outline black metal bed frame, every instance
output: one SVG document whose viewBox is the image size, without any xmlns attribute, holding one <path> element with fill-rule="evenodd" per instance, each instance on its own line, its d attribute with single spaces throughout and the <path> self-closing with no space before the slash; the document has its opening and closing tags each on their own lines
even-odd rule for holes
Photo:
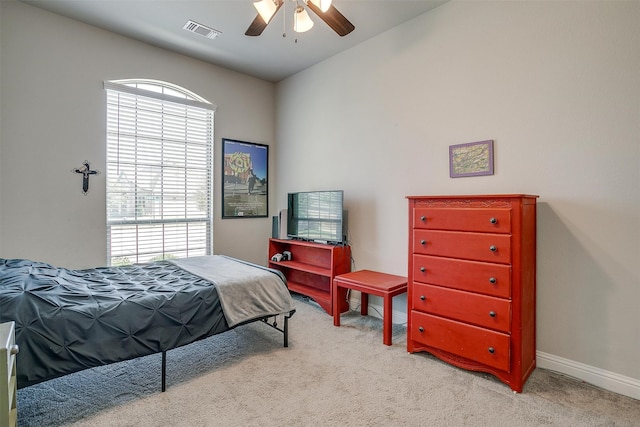
<svg viewBox="0 0 640 427">
<path fill-rule="evenodd" d="M 294 309 L 289 312 L 288 314 L 284 313 L 284 323 L 283 328 L 279 328 L 277 321 L 277 316 L 271 316 L 257 319 L 237 325 L 238 326 L 259 321 L 263 322 L 266 325 L 283 333 L 284 347 L 288 347 L 288 322 L 290 318 L 294 315 L 296 310 Z M 162 353 L 162 362 L 161 385 L 161 391 L 164 392 L 166 391 L 166 352 L 169 350 L 163 350 Z"/>
</svg>

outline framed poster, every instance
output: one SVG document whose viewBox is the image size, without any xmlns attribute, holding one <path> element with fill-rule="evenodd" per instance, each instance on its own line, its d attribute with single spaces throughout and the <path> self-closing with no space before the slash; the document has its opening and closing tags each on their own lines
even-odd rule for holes
<svg viewBox="0 0 640 427">
<path fill-rule="evenodd" d="M 223 173 L 222 202 L 222 218 L 252 218 L 268 216 L 268 147 L 267 145 L 222 138 Z"/>
<path fill-rule="evenodd" d="M 455 145 L 450 145 L 449 150 L 450 178 L 484 175 L 493 175 L 494 171 L 493 154 L 493 140 L 486 140 L 477 142 Z"/>
</svg>

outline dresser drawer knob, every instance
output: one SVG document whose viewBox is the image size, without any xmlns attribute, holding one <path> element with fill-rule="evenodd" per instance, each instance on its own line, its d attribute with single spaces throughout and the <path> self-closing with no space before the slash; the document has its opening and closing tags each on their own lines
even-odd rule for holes
<svg viewBox="0 0 640 427">
<path fill-rule="evenodd" d="M 491 224 L 496 224 L 498 222 L 496 218 L 495 217 L 491 217 L 493 218 L 489 218 L 491 219 L 489 220 Z"/>
<path fill-rule="evenodd" d="M 15 344 L 11 346 L 10 345 L 9 352 L 12 355 L 17 355 L 19 352 L 19 346 L 16 344 Z"/>
<path fill-rule="evenodd" d="M 495 349 L 493 347 L 489 347 L 488 350 L 489 353 L 493 354 L 495 353 Z"/>
<path fill-rule="evenodd" d="M 426 216 L 422 215 L 420 218 L 420 219 L 422 222 L 426 222 Z"/>
<path fill-rule="evenodd" d="M 420 298 L 420 300 L 425 301 L 426 299 L 427 298 L 423 295 L 421 295 Z"/>
<path fill-rule="evenodd" d="M 427 241 L 426 243 L 426 239 L 425 241 L 424 239 L 420 241 L 421 245 L 426 245 Z"/>
<path fill-rule="evenodd" d="M 419 332 L 422 332 L 420 333 L 424 332 L 424 327 L 421 326 L 418 328 Z"/>
<path fill-rule="evenodd" d="M 490 311 L 489 314 L 490 317 L 495 318 L 496 316 L 496 312 L 494 311 Z"/>
<path fill-rule="evenodd" d="M 497 251 L 497 247 L 494 245 L 493 245 L 489 247 L 490 251 L 495 252 Z"/>
<path fill-rule="evenodd" d="M 491 284 L 495 284 L 497 281 L 498 280 L 494 277 L 490 277 L 489 280 L 489 281 Z"/>
<path fill-rule="evenodd" d="M 424 273 L 425 271 L 426 273 L 426 268 L 424 267 L 420 267 L 420 271 Z"/>
</svg>

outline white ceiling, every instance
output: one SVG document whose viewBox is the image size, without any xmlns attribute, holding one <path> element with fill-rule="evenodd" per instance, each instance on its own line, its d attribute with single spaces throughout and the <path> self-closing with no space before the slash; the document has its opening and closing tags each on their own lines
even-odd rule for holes
<svg viewBox="0 0 640 427">
<path fill-rule="evenodd" d="M 19 0 L 25 3 L 142 41 L 269 81 L 276 82 L 390 29 L 446 2 L 446 0 L 334 0 L 333 4 L 355 27 L 355 31 L 344 37 L 340 37 L 315 15 L 308 11 L 315 25 L 309 32 L 299 34 L 292 31 L 295 0 L 287 0 L 260 37 L 250 37 L 243 34 L 256 16 L 253 0 Z M 188 19 L 222 32 L 215 40 L 182 29 Z"/>
</svg>

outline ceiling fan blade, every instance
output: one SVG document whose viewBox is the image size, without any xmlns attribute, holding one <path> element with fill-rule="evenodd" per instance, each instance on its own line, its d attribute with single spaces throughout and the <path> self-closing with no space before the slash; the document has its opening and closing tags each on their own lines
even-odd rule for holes
<svg viewBox="0 0 640 427">
<path fill-rule="evenodd" d="M 259 14 L 258 14 L 248 28 L 245 33 L 246 36 L 258 36 L 262 34 L 267 25 Z"/>
<path fill-rule="evenodd" d="M 267 27 L 268 23 L 264 21 L 260 14 L 257 14 L 256 18 L 253 21 L 248 28 L 245 33 L 246 36 L 257 36 L 261 35 L 265 28 Z M 283 4 L 285 0 L 278 0 L 277 3 L 276 10 L 273 15 L 271 19 L 275 16 L 280 8 Z"/>
<path fill-rule="evenodd" d="M 341 37 L 345 36 L 350 33 L 355 29 L 354 25 L 346 18 L 332 5 L 330 7 L 326 12 L 322 12 L 320 8 L 310 1 L 308 1 L 307 6 Z"/>
</svg>

